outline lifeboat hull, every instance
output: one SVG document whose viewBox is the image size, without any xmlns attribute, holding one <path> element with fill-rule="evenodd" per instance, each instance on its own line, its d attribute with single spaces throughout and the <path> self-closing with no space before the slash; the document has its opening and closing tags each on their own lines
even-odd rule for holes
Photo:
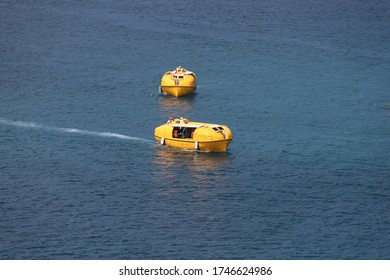
<svg viewBox="0 0 390 280">
<path fill-rule="evenodd" d="M 160 88 L 162 92 L 173 96 L 178 97 L 189 94 L 195 92 L 197 83 L 196 77 L 195 73 L 192 72 L 182 67 L 177 67 L 176 70 L 167 72 L 164 74 L 161 80 Z"/>
<path fill-rule="evenodd" d="M 190 150 L 225 152 L 232 140 L 232 133 L 228 127 L 224 125 L 191 122 L 186 119 L 176 119 L 171 123 L 164 124 L 156 128 L 154 134 L 156 141 L 163 145 L 175 148 Z"/>
</svg>

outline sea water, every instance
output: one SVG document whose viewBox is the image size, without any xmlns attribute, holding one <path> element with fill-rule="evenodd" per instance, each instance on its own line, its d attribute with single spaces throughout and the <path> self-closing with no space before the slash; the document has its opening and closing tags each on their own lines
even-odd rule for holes
<svg viewBox="0 0 390 280">
<path fill-rule="evenodd" d="M 173 0 L 135 1 L 71 1 L 28 0 L 0 2 L 0 83 L 0 259 L 388 259 L 390 238 L 390 1 L 314 0 L 302 1 L 272 0 L 258 1 L 204 0 L 188 2 Z M 211 153 L 184 151 L 163 147 L 153 139 L 154 129 L 170 117 L 185 117 L 194 121 L 226 124 L 233 131 L 233 140 L 226 153 Z M 162 74 L 180 65 L 195 72 L 198 78 L 197 93 L 177 99 L 157 93 Z"/>
</svg>

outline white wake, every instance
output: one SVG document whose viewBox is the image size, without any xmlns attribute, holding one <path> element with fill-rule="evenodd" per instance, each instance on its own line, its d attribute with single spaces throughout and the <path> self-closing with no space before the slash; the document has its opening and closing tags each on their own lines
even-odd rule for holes
<svg viewBox="0 0 390 280">
<path fill-rule="evenodd" d="M 65 128 L 49 126 L 41 124 L 34 122 L 14 121 L 8 119 L 0 118 L 0 124 L 12 126 L 31 128 L 35 129 L 39 129 L 64 133 L 71 133 L 76 134 L 93 136 L 102 137 L 116 138 L 120 139 L 136 141 L 147 142 L 152 142 L 151 140 L 137 137 L 130 136 L 122 134 L 110 132 L 98 132 L 73 128 Z"/>
</svg>

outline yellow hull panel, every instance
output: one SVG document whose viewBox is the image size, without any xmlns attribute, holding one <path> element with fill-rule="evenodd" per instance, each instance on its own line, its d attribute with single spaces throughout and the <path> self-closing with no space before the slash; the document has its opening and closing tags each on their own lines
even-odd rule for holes
<svg viewBox="0 0 390 280">
<path fill-rule="evenodd" d="M 195 91 L 195 87 L 174 86 L 173 86 L 161 86 L 161 90 L 165 93 L 173 96 L 178 97 L 192 93 Z"/>
<path fill-rule="evenodd" d="M 193 93 L 196 89 L 197 82 L 195 73 L 192 72 L 182 67 L 177 67 L 176 70 L 166 72 L 162 77 L 160 87 L 161 87 L 161 91 L 167 94 L 178 97 L 191 93 Z"/>
<path fill-rule="evenodd" d="M 187 150 L 211 151 L 218 152 L 225 152 L 232 139 L 223 140 L 206 142 L 199 142 L 191 140 L 178 139 L 172 138 L 164 138 L 164 143 L 161 142 L 162 137 L 155 135 L 155 137 L 156 141 L 165 145 L 169 147 L 182 149 Z"/>
</svg>

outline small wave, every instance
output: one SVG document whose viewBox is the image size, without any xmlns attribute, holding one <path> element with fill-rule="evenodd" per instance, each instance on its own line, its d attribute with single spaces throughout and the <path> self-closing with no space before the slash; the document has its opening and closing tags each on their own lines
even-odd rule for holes
<svg viewBox="0 0 390 280">
<path fill-rule="evenodd" d="M 7 119 L 0 118 L 0 124 L 12 126 L 31 128 L 40 129 L 65 133 L 70 133 L 84 135 L 102 137 L 115 138 L 127 140 L 146 142 L 152 142 L 151 140 L 137 137 L 134 137 L 122 134 L 110 132 L 100 132 L 85 130 L 74 128 L 64 128 L 58 127 L 48 126 L 34 122 L 15 121 Z"/>
</svg>

